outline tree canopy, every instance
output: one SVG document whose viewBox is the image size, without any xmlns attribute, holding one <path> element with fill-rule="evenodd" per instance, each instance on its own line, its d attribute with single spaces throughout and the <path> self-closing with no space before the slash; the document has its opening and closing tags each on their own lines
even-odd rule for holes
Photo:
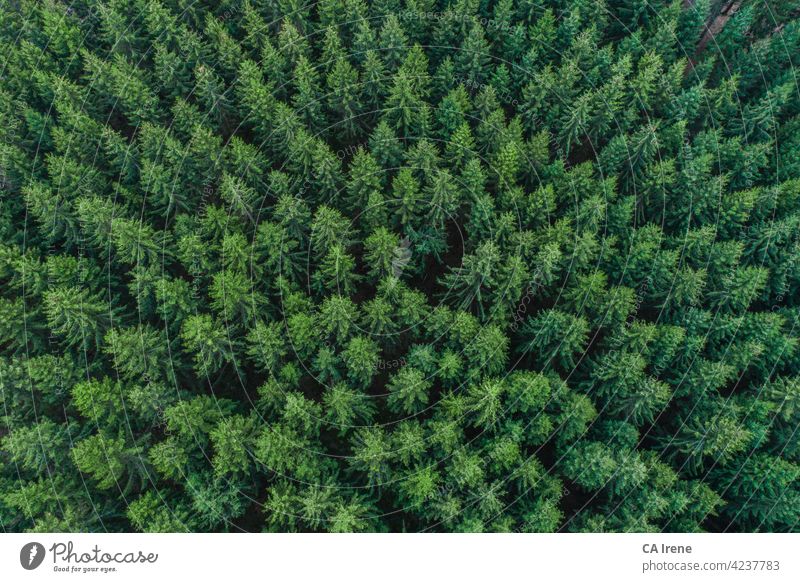
<svg viewBox="0 0 800 582">
<path fill-rule="evenodd" d="M 727 3 L 717 0 L 323 0 L 308 4 L 268 0 L 16 0 L 0 11 L 0 522 L 3 531 L 619 532 L 798 531 L 800 514 L 800 97 L 793 65 L 800 50 L 800 1 Z"/>
</svg>

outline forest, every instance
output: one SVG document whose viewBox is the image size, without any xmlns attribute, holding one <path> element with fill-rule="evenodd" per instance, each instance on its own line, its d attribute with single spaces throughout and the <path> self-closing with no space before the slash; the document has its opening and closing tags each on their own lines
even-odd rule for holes
<svg viewBox="0 0 800 582">
<path fill-rule="evenodd" d="M 796 532 L 800 530 L 800 89 L 792 63 L 800 58 L 800 0 L 5 0 L 0 11 L 0 532 Z"/>
</svg>

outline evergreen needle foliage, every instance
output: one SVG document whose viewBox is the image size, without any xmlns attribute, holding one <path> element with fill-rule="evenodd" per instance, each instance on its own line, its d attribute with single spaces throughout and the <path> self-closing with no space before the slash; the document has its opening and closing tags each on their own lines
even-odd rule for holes
<svg viewBox="0 0 800 582">
<path fill-rule="evenodd" d="M 798 531 L 800 522 L 800 100 L 794 66 L 800 54 L 800 1 L 636 0 L 327 0 L 307 4 L 277 0 L 14 0 L 0 10 L 0 526 L 3 531 L 453 531 L 457 532 Z"/>
</svg>

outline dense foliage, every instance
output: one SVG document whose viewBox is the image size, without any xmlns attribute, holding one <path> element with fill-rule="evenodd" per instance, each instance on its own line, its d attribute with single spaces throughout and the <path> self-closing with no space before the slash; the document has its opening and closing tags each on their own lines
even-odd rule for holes
<svg viewBox="0 0 800 582">
<path fill-rule="evenodd" d="M 284 0 L 11 0 L 0 13 L 0 525 L 4 531 L 794 531 L 800 518 L 800 97 L 793 65 L 800 55 L 799 1 L 641 0 L 327 0 L 306 4 Z"/>
</svg>

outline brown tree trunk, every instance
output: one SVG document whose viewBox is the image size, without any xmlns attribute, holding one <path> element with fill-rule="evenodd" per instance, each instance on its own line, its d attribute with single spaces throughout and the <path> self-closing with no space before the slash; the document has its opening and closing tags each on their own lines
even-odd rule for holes
<svg viewBox="0 0 800 582">
<path fill-rule="evenodd" d="M 736 13 L 742 4 L 742 0 L 730 0 L 722 9 L 716 18 L 707 26 L 704 34 L 697 46 L 696 55 L 700 54 L 705 48 L 708 43 L 721 31 L 724 26 Z"/>
<path fill-rule="evenodd" d="M 697 46 L 694 56 L 689 59 L 685 73 L 687 73 L 693 70 L 696 60 L 706 47 L 723 28 L 730 18 L 734 16 L 741 6 L 743 0 L 728 0 L 728 1 L 711 23 L 707 25 L 704 33 Z M 695 0 L 683 0 L 683 7 L 690 8 L 694 6 Z"/>
</svg>

